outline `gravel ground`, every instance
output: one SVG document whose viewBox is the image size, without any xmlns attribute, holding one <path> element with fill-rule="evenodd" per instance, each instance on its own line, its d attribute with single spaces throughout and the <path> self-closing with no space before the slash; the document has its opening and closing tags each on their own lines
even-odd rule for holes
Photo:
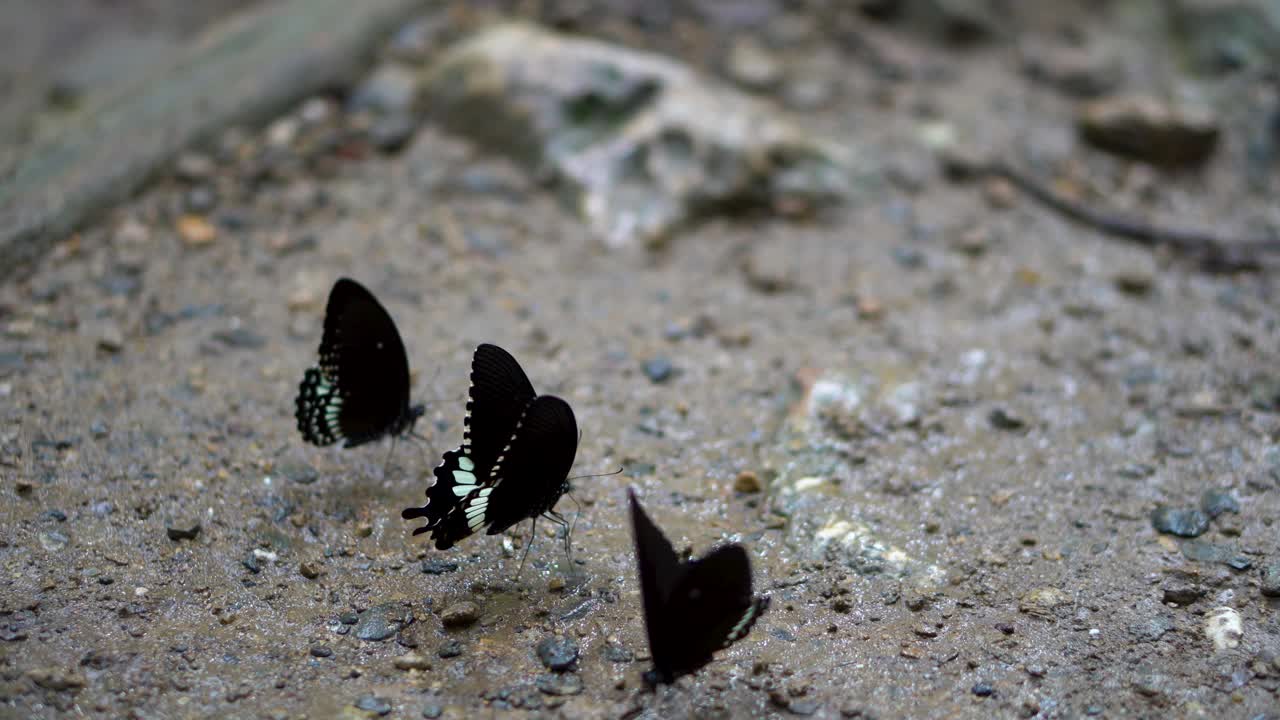
<svg viewBox="0 0 1280 720">
<path fill-rule="evenodd" d="M 1084 196 L 1234 233 L 1278 219 L 1245 178 L 1246 143 L 1226 118 L 1222 145 L 1199 173 L 1158 172 L 1085 147 L 1071 129 L 1075 100 L 1026 77 L 1007 43 L 965 49 L 868 24 L 864 37 L 897 71 L 874 67 L 814 30 L 769 52 L 807 70 L 778 81 L 779 98 L 801 81 L 825 83 L 801 121 L 814 132 L 859 144 L 883 171 L 844 208 L 812 219 L 720 218 L 694 225 L 659 250 L 606 250 L 547 190 L 508 162 L 428 127 L 395 153 L 350 130 L 342 105 L 320 97 L 260 132 L 231 130 L 134 200 L 58 247 L 34 272 L 0 288 L 0 562 L 0 712 L 12 717 L 763 717 L 1275 717 L 1280 676 L 1280 380 L 1276 306 L 1270 274 L 1216 275 L 1075 226 L 997 182 L 969 186 L 945 180 L 928 145 L 940 134 L 1055 169 Z M 413 537 L 399 510 L 419 503 L 439 455 L 459 442 L 470 354 L 478 342 L 500 343 L 520 359 L 538 391 L 568 398 L 583 430 L 575 473 L 626 472 L 577 482 L 573 566 L 543 525 L 522 576 L 514 576 L 529 525 L 441 553 Z M 700 674 L 650 696 L 639 689 L 647 658 L 624 499 L 630 483 L 677 546 L 702 551 L 723 539 L 745 542 L 772 606 L 755 630 Z M 325 293 L 336 276 L 355 276 L 382 297 L 406 340 L 428 440 L 343 450 L 305 447 L 293 426 L 293 393 L 319 342 Z M 905 562 L 853 563 L 828 541 L 843 518 Z M 1141 88 L 1163 57 L 1119 41 L 1101 19 L 1080 16 L 1089 37 L 1124 48 L 1130 86 Z M 1238 616 L 1242 633 L 1214 640 L 1205 630 L 1221 606 Z M 816 387 L 857 397 L 810 417 Z"/>
</svg>

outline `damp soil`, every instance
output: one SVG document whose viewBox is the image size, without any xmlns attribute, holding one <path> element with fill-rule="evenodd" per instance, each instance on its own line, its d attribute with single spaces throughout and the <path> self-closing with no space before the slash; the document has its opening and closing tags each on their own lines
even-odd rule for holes
<svg viewBox="0 0 1280 720">
<path fill-rule="evenodd" d="M 319 166 L 285 161 L 264 179 L 230 158 L 202 182 L 220 190 L 213 238 L 174 230 L 191 201 L 191 181 L 169 177 L 60 246 L 31 273 L 0 288 L 0 438 L 4 500 L 0 507 L 0 713 L 12 717 L 609 717 L 1271 717 L 1277 706 L 1278 600 L 1261 595 L 1265 569 L 1280 561 L 1280 433 L 1276 305 L 1267 273 L 1223 277 L 1077 227 L 1024 198 L 946 181 L 919 140 L 920 127 L 945 120 L 995 146 L 1079 156 L 1083 176 L 1115 184 L 1117 162 L 1080 146 L 1070 128 L 1071 103 L 1023 77 L 1006 48 L 965 50 L 899 39 L 901 56 L 946 78 L 887 84 L 856 63 L 827 68 L 843 91 L 801 117 L 816 131 L 858 145 L 884 172 L 845 207 L 812 219 L 718 218 L 688 228 L 660 249 L 604 250 L 554 195 L 512 165 L 429 127 L 396 155 L 352 151 Z M 437 553 L 398 514 L 421 501 L 438 456 L 459 443 L 471 351 L 481 341 L 503 345 L 521 361 L 538 391 L 567 398 L 583 431 L 574 473 L 624 473 L 580 480 L 557 508 L 576 518 L 569 561 L 545 522 L 518 576 L 529 524 Z M 647 655 L 624 497 L 629 484 L 680 549 L 744 542 L 771 608 L 752 632 L 699 674 L 651 695 L 640 691 Z M 341 450 L 304 446 L 293 424 L 293 395 L 318 346 L 326 290 L 339 275 L 355 276 L 383 299 L 408 346 L 424 439 Z M 813 376 L 837 372 L 876 388 L 914 383 L 917 412 L 905 423 L 857 420 L 839 434 L 840 473 L 820 478 L 830 518 L 784 516 L 785 493 L 799 493 L 785 458 L 816 450 L 788 431 Z M 1161 175 L 1145 185 L 1167 216 L 1233 229 L 1251 206 L 1228 154 L 1197 176 Z M 822 524 L 849 517 L 933 573 L 870 572 L 818 551 L 795 523 Z M 1156 531 L 1151 516 L 1159 505 L 1192 509 L 1214 488 L 1237 500 L 1194 542 Z M 1244 633 L 1237 647 L 1216 651 L 1203 626 L 1219 605 L 1240 613 Z M 536 649 L 548 637 L 572 640 L 579 657 L 567 674 L 551 674 Z"/>
</svg>

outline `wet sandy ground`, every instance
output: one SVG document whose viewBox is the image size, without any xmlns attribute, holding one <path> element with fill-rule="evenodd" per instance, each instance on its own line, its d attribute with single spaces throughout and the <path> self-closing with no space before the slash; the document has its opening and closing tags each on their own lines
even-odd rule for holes
<svg viewBox="0 0 1280 720">
<path fill-rule="evenodd" d="M 861 189 L 853 206 L 815 222 L 713 221 L 683 234 L 662 251 L 605 253 L 548 194 L 509 166 L 428 129 L 399 157 L 351 159 L 322 175 L 302 173 L 224 195 L 219 210 L 239 218 L 200 248 L 181 241 L 172 228 L 188 187 L 168 180 L 62 247 L 31 276 L 0 289 L 5 330 L 0 385 L 3 461 L 0 707 L 12 717 L 339 717 L 388 716 L 749 717 L 769 713 L 836 717 L 1272 717 L 1280 684 L 1278 600 L 1260 595 L 1261 569 L 1277 562 L 1280 466 L 1275 395 L 1277 348 L 1277 315 L 1269 277 L 1213 277 L 1075 228 L 1024 200 L 996 210 L 975 189 L 946 184 L 916 140 L 911 98 L 875 107 L 856 72 L 836 107 L 807 119 L 816 129 L 860 145 L 891 181 Z M 444 554 L 411 537 L 399 510 L 419 503 L 437 456 L 459 442 L 470 351 L 484 340 L 508 347 L 540 390 L 568 398 L 584 431 L 575 473 L 628 469 L 624 475 L 578 481 L 574 565 L 566 571 L 557 541 L 541 532 L 522 577 L 513 577 L 528 524 L 506 538 L 475 538 Z M 773 606 L 752 634 L 698 675 L 652 697 L 637 693 L 646 653 L 624 506 L 628 482 L 680 548 L 745 541 Z M 318 344 L 324 294 L 337 275 L 355 276 L 381 296 L 401 328 L 415 373 L 414 397 L 428 403 L 424 445 L 373 446 L 351 452 L 304 447 L 292 424 L 293 393 Z M 818 490 L 831 517 L 855 518 L 941 576 L 864 574 L 825 558 L 788 528 L 827 517 L 778 518 L 778 497 L 734 491 L 740 472 L 788 478 L 787 458 L 815 452 L 782 428 L 816 370 L 842 372 L 875 393 L 915 382 L 919 421 L 894 424 L 858 410 Z M 1063 104 L 1020 82 L 1000 58 L 978 55 L 926 94 L 940 116 L 981 137 L 1040 138 L 1053 157 L 1078 152 Z M 1191 508 L 1212 488 L 1227 489 L 1240 503 L 1201 537 L 1238 564 L 1189 559 L 1178 541 L 1151 528 L 1157 504 Z M 1233 187 L 1229 167 L 1159 186 L 1162 208 L 1231 229 L 1250 198 L 1213 189 Z M 581 685 L 548 675 L 534 648 L 550 635 L 575 641 Z M 1242 615 L 1240 647 L 1216 653 L 1203 629 L 1208 611 L 1225 604 Z M 461 603 L 475 603 L 478 621 L 446 630 L 441 619 Z M 654 383 L 641 367 L 655 357 L 671 361 L 674 376 Z M 996 120 L 978 97 L 1010 105 Z M 169 537 L 199 523 L 194 540 Z M 1100 185 L 1113 166 L 1095 161 Z"/>
</svg>

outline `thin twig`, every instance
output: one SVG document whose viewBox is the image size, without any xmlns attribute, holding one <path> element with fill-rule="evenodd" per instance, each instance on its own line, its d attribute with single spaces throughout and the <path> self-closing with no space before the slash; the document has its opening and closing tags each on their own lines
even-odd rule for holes
<svg viewBox="0 0 1280 720">
<path fill-rule="evenodd" d="M 1197 259 L 1203 270 L 1220 273 L 1261 270 L 1265 255 L 1280 254 L 1280 238 L 1235 240 L 1217 235 L 1211 231 L 1157 226 L 1132 217 L 1088 207 L 1059 195 L 1035 179 L 998 160 L 975 168 L 976 174 L 1002 178 L 1042 204 L 1077 222 L 1109 235 L 1126 239 L 1146 247 L 1166 247 L 1181 254 Z"/>
</svg>

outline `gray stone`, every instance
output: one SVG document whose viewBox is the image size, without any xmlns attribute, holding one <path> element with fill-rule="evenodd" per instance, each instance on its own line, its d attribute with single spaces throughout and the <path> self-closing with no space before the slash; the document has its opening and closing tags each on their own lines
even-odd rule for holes
<svg viewBox="0 0 1280 720">
<path fill-rule="evenodd" d="M 1280 597 L 1280 563 L 1272 563 L 1264 568 L 1261 574 L 1261 591 L 1264 596 L 1271 597 Z"/>
<path fill-rule="evenodd" d="M 413 103 L 416 83 L 414 73 L 410 70 L 396 63 L 385 63 L 374 70 L 356 89 L 352 94 L 348 104 L 350 110 L 354 112 L 372 112 L 382 114 L 388 114 L 406 111 Z"/>
<path fill-rule="evenodd" d="M 200 34 L 198 40 L 175 44 L 169 61 L 147 63 L 147 81 L 140 83 L 138 73 L 119 73 L 118 82 L 109 77 L 85 96 L 58 126 L 22 148 L 22 153 L 6 165 L 5 181 L 0 187 L 0 281 L 30 262 L 102 210 L 133 195 L 154 173 L 195 140 L 233 122 L 254 123 L 348 76 L 391 28 L 422 8 L 419 0 L 371 0 L 353 4 L 345 0 L 286 0 L 238 12 Z"/>
<path fill-rule="evenodd" d="M 686 66 L 666 58 L 587 39 L 569 38 L 523 24 L 507 23 L 485 30 L 453 48 L 423 73 L 418 103 L 453 130 L 503 151 L 532 168 L 544 168 L 576 197 L 574 204 L 598 237 L 609 246 L 662 241 L 676 228 L 737 202 L 798 212 L 842 200 L 848 188 L 849 144 L 820 141 L 777 117 L 774 110 L 739 92 L 713 83 Z"/>
<path fill-rule="evenodd" d="M 1209 526 L 1209 518 L 1202 511 L 1195 509 L 1178 509 L 1162 505 L 1153 510 L 1151 517 L 1151 521 L 1154 528 L 1159 532 L 1189 538 L 1197 537 L 1207 531 Z"/>
<path fill-rule="evenodd" d="M 674 373 L 674 367 L 670 360 L 664 356 L 656 356 L 647 360 L 642 364 L 642 368 L 646 376 L 651 382 L 658 383 L 663 383 L 670 379 Z"/>
<path fill-rule="evenodd" d="M 395 636 L 405 624 L 402 615 L 402 608 L 396 603 L 387 603 L 372 607 L 359 614 L 355 627 L 356 637 L 362 640 L 380 642 Z"/>
<path fill-rule="evenodd" d="M 539 691 L 549 695 L 560 696 L 579 695 L 583 689 L 583 681 L 579 675 L 562 673 L 549 673 L 541 675 L 536 679 L 535 684 Z"/>
<path fill-rule="evenodd" d="M 1210 489 L 1202 493 L 1200 505 L 1202 511 L 1212 519 L 1226 512 L 1236 514 L 1240 513 L 1240 504 L 1228 490 Z"/>
<path fill-rule="evenodd" d="M 573 668 L 577 660 L 579 651 L 577 643 L 571 639 L 558 637 L 548 637 L 539 642 L 536 648 L 538 657 L 547 668 L 556 672 L 561 672 Z"/>
<path fill-rule="evenodd" d="M 373 695 L 364 695 L 355 700 L 354 707 L 363 711 L 372 713 L 378 716 L 385 716 L 391 712 L 393 708 L 391 704 L 386 700 Z"/>
<path fill-rule="evenodd" d="M 314 483 L 318 478 L 318 472 L 314 467 L 307 463 L 299 461 L 284 461 L 277 468 L 277 473 L 289 481 L 300 484 L 307 485 Z"/>
</svg>

